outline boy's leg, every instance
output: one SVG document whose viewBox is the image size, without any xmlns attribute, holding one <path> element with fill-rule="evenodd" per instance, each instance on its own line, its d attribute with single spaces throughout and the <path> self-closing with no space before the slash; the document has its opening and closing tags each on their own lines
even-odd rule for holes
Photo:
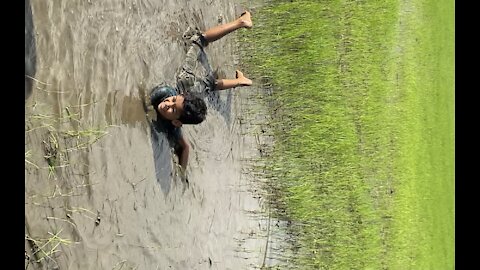
<svg viewBox="0 0 480 270">
<path fill-rule="evenodd" d="M 250 28 L 254 25 L 253 24 L 251 20 L 251 16 L 250 12 L 246 11 L 240 16 L 240 17 L 233 21 L 222 25 L 219 25 L 209 29 L 203 33 L 204 38 L 210 43 L 211 42 L 215 41 L 232 32 L 240 28 Z"/>
<path fill-rule="evenodd" d="M 180 72 L 177 77 L 177 89 L 182 93 L 188 91 L 194 85 L 196 78 L 194 71 L 200 55 L 205 53 L 203 49 L 207 44 L 206 42 L 200 34 L 195 34 L 190 40 L 190 46 L 187 52 L 185 60 Z"/>
<path fill-rule="evenodd" d="M 182 93 L 191 89 L 197 79 L 194 73 L 197 61 L 201 58 L 207 59 L 204 49 L 209 43 L 221 38 L 227 34 L 240 28 L 250 28 L 253 26 L 250 12 L 246 11 L 237 19 L 231 22 L 211 28 L 202 33 L 196 34 L 189 40 L 191 44 L 186 56 L 182 69 L 177 77 L 177 89 Z M 206 78 L 201 82 L 205 85 L 201 87 L 218 90 L 228 89 L 239 86 L 244 86 L 251 85 L 252 82 L 240 72 L 241 76 L 239 76 L 239 71 L 237 71 L 237 79 L 229 79 L 217 80 L 215 83 L 210 70 L 205 67 L 205 62 L 200 63 L 206 68 L 208 74 Z"/>
<path fill-rule="evenodd" d="M 220 79 L 216 81 L 216 85 L 215 90 L 223 90 L 241 86 L 248 86 L 252 85 L 252 81 L 246 77 L 244 75 L 241 71 L 237 70 L 236 71 L 236 78 L 234 79 Z"/>
</svg>

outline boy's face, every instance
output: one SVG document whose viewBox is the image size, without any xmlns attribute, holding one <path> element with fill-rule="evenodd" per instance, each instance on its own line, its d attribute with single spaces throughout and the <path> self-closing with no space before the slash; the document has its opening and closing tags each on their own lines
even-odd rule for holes
<svg viewBox="0 0 480 270">
<path fill-rule="evenodd" d="M 179 119 L 183 111 L 183 106 L 184 98 L 181 94 L 176 96 L 172 96 L 165 99 L 158 105 L 157 109 L 158 111 L 164 119 L 171 120 L 175 120 Z"/>
</svg>

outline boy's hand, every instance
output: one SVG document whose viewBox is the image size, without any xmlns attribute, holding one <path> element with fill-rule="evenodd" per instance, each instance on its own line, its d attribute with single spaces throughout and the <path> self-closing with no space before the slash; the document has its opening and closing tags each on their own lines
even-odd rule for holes
<svg viewBox="0 0 480 270">
<path fill-rule="evenodd" d="M 187 184 L 189 183 L 187 171 L 181 167 L 180 168 L 180 178 L 182 181 L 187 183 Z"/>
</svg>

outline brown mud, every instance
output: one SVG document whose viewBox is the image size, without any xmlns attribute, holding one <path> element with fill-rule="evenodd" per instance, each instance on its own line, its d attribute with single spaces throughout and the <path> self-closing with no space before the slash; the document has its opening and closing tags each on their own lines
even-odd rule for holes
<svg viewBox="0 0 480 270">
<path fill-rule="evenodd" d="M 267 265 L 275 265 L 279 262 L 268 255 L 275 247 L 269 230 L 271 222 L 265 213 L 257 182 L 247 171 L 245 162 L 258 154 L 256 142 L 244 112 L 251 107 L 249 88 L 240 88 L 207 95 L 209 112 L 206 121 L 200 125 L 182 128 L 192 144 L 188 170 L 189 182 L 182 181 L 178 176 L 176 160 L 163 135 L 152 131 L 142 106 L 142 96 L 158 83 L 165 82 L 173 85 L 176 72 L 185 55 L 185 45 L 182 35 L 189 26 L 197 26 L 202 30 L 232 20 L 242 12 L 244 8 L 225 0 L 213 1 L 86 0 L 82 1 L 49 1 L 33 0 L 26 3 L 25 153 L 25 269 L 252 269 Z M 233 77 L 240 63 L 234 35 L 230 35 L 206 47 L 211 66 L 222 76 Z"/>
</svg>

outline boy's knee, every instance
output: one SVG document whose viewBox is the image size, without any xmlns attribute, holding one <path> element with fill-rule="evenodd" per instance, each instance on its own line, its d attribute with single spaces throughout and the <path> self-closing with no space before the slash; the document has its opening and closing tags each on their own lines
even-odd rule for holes
<svg viewBox="0 0 480 270">
<path fill-rule="evenodd" d="M 179 76 L 177 79 L 177 87 L 180 91 L 182 93 L 188 91 L 189 91 L 190 88 L 193 87 L 194 83 L 194 78 L 189 74 L 184 75 L 186 76 Z"/>
</svg>

